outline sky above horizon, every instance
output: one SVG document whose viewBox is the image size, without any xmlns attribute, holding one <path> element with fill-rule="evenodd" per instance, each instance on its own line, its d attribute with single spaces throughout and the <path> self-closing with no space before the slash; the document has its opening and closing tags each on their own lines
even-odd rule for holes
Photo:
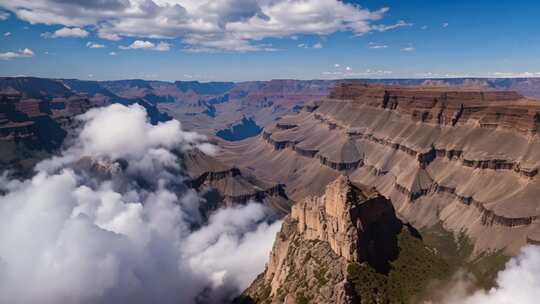
<svg viewBox="0 0 540 304">
<path fill-rule="evenodd" d="M 412 1 L 267 0 L 0 0 L 0 76 L 28 76 L 101 80 L 130 79 L 225 81 L 265 80 L 280 78 L 311 79 L 374 78 L 488 77 L 540 77 L 540 37 L 537 33 L 537 20 L 540 13 L 540 1 Z"/>
</svg>

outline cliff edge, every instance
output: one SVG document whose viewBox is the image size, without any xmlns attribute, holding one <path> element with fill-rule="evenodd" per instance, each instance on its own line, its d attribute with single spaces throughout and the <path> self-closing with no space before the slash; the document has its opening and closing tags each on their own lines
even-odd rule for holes
<svg viewBox="0 0 540 304">
<path fill-rule="evenodd" d="M 322 196 L 306 198 L 293 206 L 291 214 L 285 218 L 281 231 L 277 235 L 266 269 L 236 302 L 241 303 L 372 303 L 385 303 L 392 300 L 408 303 L 411 298 L 421 293 L 431 278 L 441 277 L 445 273 L 446 265 L 435 254 L 424 247 L 418 233 L 411 227 L 402 223 L 396 216 L 391 202 L 376 192 L 351 183 L 347 177 L 342 176 L 327 186 Z M 419 261 L 428 265 L 421 266 L 411 255 L 424 255 Z"/>
</svg>

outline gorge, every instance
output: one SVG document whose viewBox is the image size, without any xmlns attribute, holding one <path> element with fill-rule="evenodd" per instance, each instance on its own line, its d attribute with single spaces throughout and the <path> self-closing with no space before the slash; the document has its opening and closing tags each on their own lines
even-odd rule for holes
<svg viewBox="0 0 540 304">
<path fill-rule="evenodd" d="M 241 303 L 415 303 L 427 300 L 442 303 L 441 296 L 426 293 L 433 284 L 450 284 L 455 274 L 465 270 L 475 278 L 474 288 L 491 288 L 509 258 L 518 255 L 523 246 L 540 244 L 539 212 L 536 199 L 540 193 L 538 181 L 540 102 L 516 92 L 451 84 L 409 85 L 381 84 L 374 81 L 277 81 L 246 83 L 174 83 L 138 81 L 94 82 L 29 78 L 3 79 L 1 98 L 2 169 L 11 171 L 14 176 L 31 176 L 34 164 L 57 155 L 72 141 L 80 127 L 80 114 L 117 104 L 143 107 L 152 126 L 178 119 L 187 130 L 203 133 L 214 150 L 205 144 L 186 151 L 172 150 L 182 176 L 178 182 L 200 195 L 196 208 L 199 220 L 191 229 L 201 229 L 225 210 L 252 206 L 254 201 L 265 207 L 265 220 L 277 224 L 276 219 L 284 219 L 264 272 L 234 301 Z M 80 160 L 74 168 L 107 179 L 114 175 L 107 164 L 90 158 Z M 231 290 L 217 298 L 231 300 L 235 292 Z M 119 158 L 117 167 L 125 169 L 124 161 Z"/>
</svg>

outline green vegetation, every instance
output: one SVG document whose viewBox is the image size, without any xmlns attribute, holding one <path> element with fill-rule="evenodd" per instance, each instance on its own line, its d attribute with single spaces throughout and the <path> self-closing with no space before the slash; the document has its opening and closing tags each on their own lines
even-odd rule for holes
<svg viewBox="0 0 540 304">
<path fill-rule="evenodd" d="M 309 299 L 305 296 L 303 292 L 298 292 L 296 295 L 296 304 L 307 304 L 309 303 Z"/>
<path fill-rule="evenodd" d="M 315 271 L 315 276 L 317 280 L 318 284 L 319 287 L 324 286 L 328 281 L 328 279 L 326 277 L 327 272 L 327 268 L 323 266 L 323 267 Z"/>
<path fill-rule="evenodd" d="M 477 287 L 487 289 L 492 288 L 495 284 L 496 274 L 503 269 L 509 257 L 504 254 L 503 250 L 492 252 L 481 253 L 477 256 L 473 256 L 473 246 L 471 240 L 462 232 L 455 237 L 453 233 L 447 231 L 439 224 L 432 227 L 421 230 L 421 232 L 425 245 L 435 249 L 440 255 L 450 266 L 451 273 L 461 270 L 474 275 Z"/>
<path fill-rule="evenodd" d="M 430 282 L 434 280 L 441 280 L 450 276 L 450 268 L 447 262 L 433 250 L 425 246 L 421 239 L 414 237 L 405 227 L 398 237 L 400 252 L 399 258 L 391 263 L 391 269 L 388 275 L 377 273 L 372 267 L 365 265 L 361 265 L 353 263 L 348 266 L 348 280 L 352 283 L 357 294 L 361 300 L 361 304 L 380 303 L 416 303 L 419 298 Z"/>
<path fill-rule="evenodd" d="M 256 303 L 250 296 L 244 295 L 240 295 L 235 299 L 233 300 L 233 304 L 252 304 Z"/>
<path fill-rule="evenodd" d="M 378 273 L 369 266 L 352 263 L 348 267 L 348 280 L 352 283 L 357 294 L 361 300 L 361 304 L 380 303 L 416 303 L 423 297 L 426 289 L 434 283 L 444 284 L 449 282 L 452 277 L 459 269 L 474 275 L 477 287 L 487 289 L 494 286 L 497 273 L 503 269 L 509 257 L 504 255 L 502 250 L 473 256 L 473 245 L 465 234 L 461 233 L 456 236 L 450 232 L 446 231 L 440 224 L 426 229 L 421 230 L 422 240 L 413 236 L 405 228 L 398 237 L 400 252 L 399 258 L 391 263 L 391 269 L 388 275 Z"/>
<path fill-rule="evenodd" d="M 510 257 L 504 255 L 503 250 L 490 253 L 483 253 L 469 262 L 465 265 L 466 269 L 474 275 L 476 279 L 476 285 L 481 288 L 485 289 L 489 289 L 495 285 L 496 276 L 499 271 L 503 270 L 505 265 L 508 261 Z"/>
</svg>

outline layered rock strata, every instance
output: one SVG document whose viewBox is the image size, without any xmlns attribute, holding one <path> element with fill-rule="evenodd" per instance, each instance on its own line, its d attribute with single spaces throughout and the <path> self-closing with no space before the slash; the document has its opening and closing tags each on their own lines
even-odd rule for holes
<svg viewBox="0 0 540 304">
<path fill-rule="evenodd" d="M 205 204 L 202 211 L 209 211 L 216 210 L 221 207 L 239 204 L 245 204 L 252 200 L 270 206 L 278 216 L 285 216 L 290 210 L 290 202 L 285 192 L 284 185 L 280 184 L 273 184 L 258 179 L 235 167 L 228 166 L 213 157 L 203 153 L 196 149 L 180 155 L 182 164 L 190 178 L 186 182 L 190 187 L 195 189 L 202 193 L 206 200 Z"/>
<path fill-rule="evenodd" d="M 540 119 L 540 103 L 522 97 L 515 92 L 432 87 L 426 88 L 369 86 L 357 84 L 345 84 L 336 88 L 328 98 L 306 105 L 304 111 L 297 115 L 284 117 L 277 125 L 265 129 L 259 138 L 225 145 L 224 159 L 239 166 L 250 167 L 257 176 L 262 176 L 287 184 L 288 195 L 295 200 L 314 194 L 320 194 L 320 189 L 341 173 L 348 174 L 352 180 L 374 187 L 386 197 L 391 198 L 399 215 L 417 226 L 430 225 L 442 220 L 446 228 L 456 231 L 465 230 L 476 242 L 477 249 L 505 249 L 512 254 L 535 237 L 540 211 L 540 180 L 537 175 L 540 163 L 540 137 L 537 132 Z M 273 176 L 266 173 L 269 168 L 277 168 Z M 244 151 L 239 158 L 239 151 Z"/>
</svg>

